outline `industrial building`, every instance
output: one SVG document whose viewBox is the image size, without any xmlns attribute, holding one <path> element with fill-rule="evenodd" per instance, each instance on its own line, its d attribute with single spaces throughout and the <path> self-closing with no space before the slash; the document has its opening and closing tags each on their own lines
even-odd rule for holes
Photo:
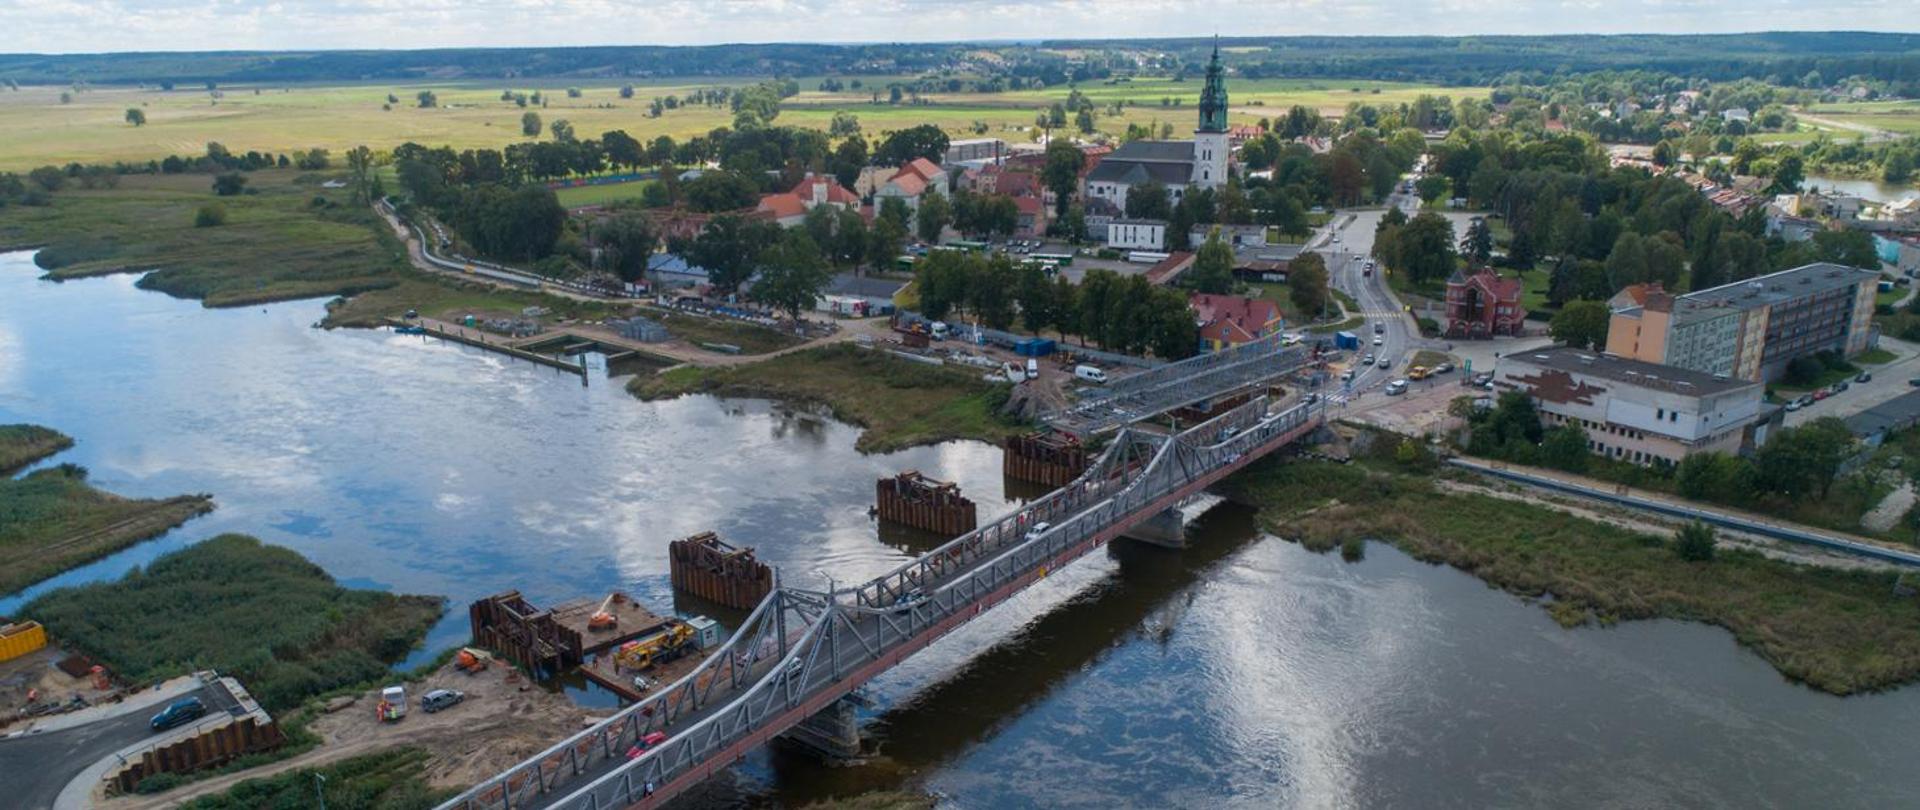
<svg viewBox="0 0 1920 810">
<path fill-rule="evenodd" d="M 1794 358 L 1831 351 L 1851 357 L 1870 347 L 1875 296 L 1880 276 L 1877 272 L 1829 263 L 1817 263 L 1675 297 L 1656 287 L 1647 289 L 1643 303 L 1613 310 L 1606 345 L 1608 354 L 1748 381 L 1768 381 L 1777 378 Z"/>
</svg>

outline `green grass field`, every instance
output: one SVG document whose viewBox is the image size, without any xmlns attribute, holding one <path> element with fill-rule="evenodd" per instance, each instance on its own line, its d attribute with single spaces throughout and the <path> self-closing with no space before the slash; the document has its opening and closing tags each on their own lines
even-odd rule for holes
<svg viewBox="0 0 1920 810">
<path fill-rule="evenodd" d="M 1813 106 L 1808 112 L 1821 118 L 1852 125 L 1869 127 L 1905 135 L 1920 134 L 1920 100 L 1836 103 Z M 1858 135 L 1843 130 L 1832 133 L 1837 139 L 1849 134 Z"/>
<path fill-rule="evenodd" d="M 21 468 L 73 446 L 71 438 L 57 431 L 37 425 L 23 424 L 0 425 L 0 476 L 10 475 Z"/>
<path fill-rule="evenodd" d="M 567 187 L 556 190 L 556 196 L 561 204 L 569 209 L 592 205 L 603 205 L 622 200 L 640 198 L 648 186 L 654 185 L 658 181 L 635 181 L 622 183 L 602 185 Z"/>
<path fill-rule="evenodd" d="M 23 170 L 49 164 L 153 160 L 172 154 L 197 155 L 213 140 L 237 152 L 253 150 L 281 153 L 320 147 L 338 154 L 359 143 L 386 150 L 408 141 L 456 148 L 499 147 L 522 140 L 521 115 L 532 110 L 546 122 L 566 118 L 584 138 L 617 128 L 646 140 L 662 134 L 684 139 L 731 123 L 732 113 L 723 106 L 672 109 L 659 118 L 646 117 L 648 102 L 656 95 L 682 95 L 700 88 L 748 84 L 753 78 L 718 78 L 705 82 L 637 83 L 634 99 L 620 99 L 618 83 L 581 83 L 582 98 L 567 98 L 563 82 L 514 83 L 430 82 L 223 87 L 217 99 L 201 88 L 173 90 L 103 87 L 74 93 L 70 103 L 59 102 L 64 87 L 36 86 L 0 93 L 0 170 Z M 858 115 L 868 135 L 931 122 L 960 137 L 981 123 L 997 137 L 1026 139 L 1036 112 L 1068 96 L 1069 87 L 990 94 L 934 94 L 927 106 L 873 104 L 871 90 L 821 93 L 816 78 L 801 78 L 802 93 L 787 100 L 778 123 L 824 129 L 836 110 Z M 1487 89 L 1354 80 L 1265 79 L 1228 81 L 1235 122 L 1251 123 L 1299 103 L 1338 115 L 1350 101 L 1387 104 L 1409 101 L 1419 94 L 1485 97 Z M 1080 90 L 1097 101 L 1134 100 L 1121 117 L 1099 117 L 1100 130 L 1120 134 L 1129 123 L 1171 122 L 1181 134 L 1192 128 L 1200 81 L 1145 78 L 1126 83 L 1082 85 Z M 521 108 L 499 97 L 506 88 L 524 92 L 538 88 L 548 95 L 546 108 Z M 438 108 L 418 108 L 415 95 L 425 89 L 437 94 Z M 136 128 L 123 120 L 128 108 L 141 108 L 148 124 Z M 868 76 L 864 82 L 882 87 L 895 77 Z M 1160 107 L 1161 98 L 1181 97 L 1182 107 Z"/>
</svg>

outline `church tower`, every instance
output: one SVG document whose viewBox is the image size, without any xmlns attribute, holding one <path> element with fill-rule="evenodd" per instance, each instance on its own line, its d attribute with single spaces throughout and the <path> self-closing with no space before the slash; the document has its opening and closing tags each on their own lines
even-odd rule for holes
<svg viewBox="0 0 1920 810">
<path fill-rule="evenodd" d="M 1224 70 L 1220 62 L 1217 41 L 1205 74 L 1205 82 L 1199 104 L 1199 123 L 1195 132 L 1193 174 L 1191 182 L 1197 187 L 1212 188 L 1224 185 L 1228 177 L 1228 159 L 1230 151 L 1227 120 L 1228 98 L 1224 83 Z"/>
</svg>

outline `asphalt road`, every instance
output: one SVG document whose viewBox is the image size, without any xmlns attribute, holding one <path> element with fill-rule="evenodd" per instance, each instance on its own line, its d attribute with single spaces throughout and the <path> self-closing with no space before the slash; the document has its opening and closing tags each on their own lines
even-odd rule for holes
<svg viewBox="0 0 1920 810">
<path fill-rule="evenodd" d="M 1328 258 L 1328 267 L 1332 285 L 1354 299 L 1366 321 L 1358 331 L 1363 347 L 1356 353 L 1355 362 L 1373 352 L 1376 364 L 1357 371 L 1351 386 L 1337 386 L 1332 392 L 1353 396 L 1379 387 L 1403 374 L 1416 334 L 1410 318 L 1404 314 L 1401 303 L 1387 287 L 1384 274 L 1376 270 L 1371 276 L 1364 275 L 1364 266 L 1372 251 L 1376 226 L 1386 209 L 1337 215 L 1328 239 L 1319 242 L 1318 250 Z M 1418 211 L 1417 198 L 1395 194 L 1388 202 L 1410 215 Z M 1390 369 L 1381 369 L 1376 365 L 1380 357 L 1390 360 Z M 1371 343 L 1376 337 L 1382 341 L 1377 347 Z M 1375 335 L 1376 324 L 1383 331 Z"/>
<path fill-rule="evenodd" d="M 90 766 L 124 748 L 156 736 L 149 727 L 150 720 L 164 705 L 155 706 L 71 728 L 14 738 L 0 738 L 0 774 L 4 774 L 4 796 L 0 796 L 0 806 L 24 808 L 51 808 L 66 785 Z M 180 697 L 197 696 L 211 708 L 219 705 L 210 689 L 202 688 Z"/>
</svg>

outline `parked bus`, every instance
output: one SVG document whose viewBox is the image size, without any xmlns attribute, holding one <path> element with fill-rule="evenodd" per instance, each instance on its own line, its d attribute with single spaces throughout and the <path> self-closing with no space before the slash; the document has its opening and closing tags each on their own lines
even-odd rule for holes
<svg viewBox="0 0 1920 810">
<path fill-rule="evenodd" d="M 1156 264 L 1169 258 L 1171 254 L 1163 252 L 1141 251 L 1132 251 L 1127 254 L 1126 260 L 1133 263 Z"/>
<path fill-rule="evenodd" d="M 959 240 L 955 240 L 947 243 L 943 246 L 952 248 L 974 252 L 984 252 L 988 247 L 987 243 L 974 241 Z"/>
<path fill-rule="evenodd" d="M 1049 261 L 1053 262 L 1060 267 L 1071 267 L 1073 260 L 1073 253 L 1036 253 L 1029 254 L 1029 258 L 1040 261 Z"/>
<path fill-rule="evenodd" d="M 896 258 L 895 263 L 897 269 L 902 272 L 913 272 L 916 261 L 916 257 L 909 255 L 903 255 Z"/>
</svg>

